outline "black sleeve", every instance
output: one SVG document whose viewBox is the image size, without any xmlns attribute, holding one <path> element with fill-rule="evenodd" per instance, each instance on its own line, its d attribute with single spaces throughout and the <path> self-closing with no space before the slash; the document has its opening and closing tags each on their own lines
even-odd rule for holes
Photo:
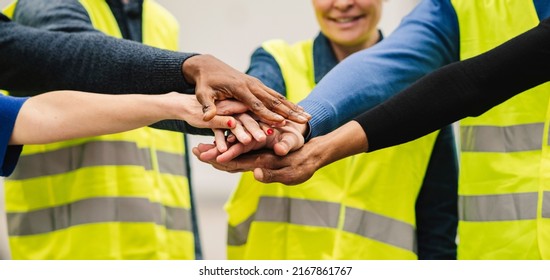
<svg viewBox="0 0 550 280">
<path fill-rule="evenodd" d="M 184 92 L 192 91 L 193 86 L 185 82 L 181 68 L 184 60 L 195 54 L 174 52 L 146 46 L 135 42 L 111 37 L 94 30 L 85 11 L 77 1 L 56 1 L 20 0 L 14 16 L 26 24 L 51 30 L 39 30 L 11 22 L 4 17 L 0 24 L 0 59 L 2 66 L 0 73 L 0 88 L 9 90 L 36 91 L 40 92 L 64 89 L 77 90 L 101 93 L 142 93 L 155 94 L 173 91 Z M 48 5 L 57 9 L 62 17 L 48 16 L 48 12 L 52 12 Z M 28 9 L 28 15 L 24 16 L 21 8 Z M 61 8 L 59 3 L 67 4 L 65 8 Z M 71 2 L 75 2 L 77 6 L 67 5 Z M 38 11 L 37 7 L 41 7 L 45 10 Z"/>
<path fill-rule="evenodd" d="M 361 115 L 355 119 L 363 128 L 368 138 L 370 151 L 376 150 L 410 141 L 420 137 L 467 116 L 477 116 L 519 93 L 550 80 L 550 19 L 546 19 L 536 27 L 485 53 L 461 62 L 455 62 L 429 74 L 386 102 Z"/>
</svg>

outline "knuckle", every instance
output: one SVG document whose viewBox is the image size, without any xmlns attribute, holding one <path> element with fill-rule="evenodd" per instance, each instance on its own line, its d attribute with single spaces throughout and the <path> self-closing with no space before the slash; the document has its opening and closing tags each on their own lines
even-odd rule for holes
<svg viewBox="0 0 550 280">
<path fill-rule="evenodd" d="M 298 115 L 296 111 L 291 108 L 291 109 L 288 110 L 288 116 L 295 117 Z"/>
<path fill-rule="evenodd" d="M 269 104 L 269 109 L 273 109 L 278 107 L 282 105 L 282 101 L 280 99 L 276 99 L 276 97 L 274 100 L 273 98 Z"/>
<path fill-rule="evenodd" d="M 268 169 L 264 169 L 263 171 L 264 175 L 264 180 L 267 182 L 272 182 L 273 180 L 273 175 L 272 171 Z"/>
<path fill-rule="evenodd" d="M 228 115 L 230 114 L 230 110 L 229 109 L 222 107 L 224 108 L 218 108 L 218 113 L 222 115 Z"/>
<path fill-rule="evenodd" d="M 255 86 L 259 84 L 262 84 L 262 82 L 257 78 L 253 76 L 247 75 L 248 79 L 247 80 L 247 84 L 250 86 Z"/>
<path fill-rule="evenodd" d="M 264 107 L 262 102 L 258 101 L 253 101 L 251 105 L 251 109 L 254 111 L 258 111 L 262 109 Z"/>
</svg>

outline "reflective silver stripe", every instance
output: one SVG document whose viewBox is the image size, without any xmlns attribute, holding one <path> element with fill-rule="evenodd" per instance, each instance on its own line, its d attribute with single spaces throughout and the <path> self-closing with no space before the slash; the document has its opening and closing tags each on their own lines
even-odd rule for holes
<svg viewBox="0 0 550 280">
<path fill-rule="evenodd" d="M 136 222 L 153 223 L 161 225 L 165 225 L 168 229 L 187 231 L 191 231 L 191 212 L 187 209 L 164 206 L 157 203 L 153 203 L 146 199 L 142 198 L 120 197 L 104 197 L 100 198 L 93 198 L 81 200 L 70 204 L 28 212 L 8 212 L 7 215 L 9 236 L 20 236 L 46 233 L 67 228 L 73 226 L 95 223 L 114 222 Z"/>
<path fill-rule="evenodd" d="M 505 221 L 522 220 L 535 219 L 537 216 L 537 211 L 538 193 L 516 193 L 518 194 L 513 194 L 473 196 L 459 196 L 459 220 L 476 222 L 477 221 Z"/>
<path fill-rule="evenodd" d="M 95 166 L 141 166 L 146 170 L 152 170 L 151 158 L 149 149 L 145 148 L 138 148 L 135 142 L 115 141 L 98 141 L 85 143 L 76 146 L 63 148 L 58 150 L 43 153 L 21 156 L 17 166 L 13 173 L 9 178 L 16 180 L 20 180 L 66 173 L 81 168 Z M 182 155 L 168 153 L 157 151 L 160 172 L 178 175 L 186 175 L 185 161 Z"/>
<path fill-rule="evenodd" d="M 543 132 L 544 128 L 544 123 L 528 124 L 502 127 L 490 126 L 461 126 L 461 150 L 467 152 L 515 152 L 540 150 L 542 145 Z"/>
<path fill-rule="evenodd" d="M 346 210 L 344 226 L 345 231 L 353 233 L 375 240 L 417 253 L 417 243 L 415 227 L 413 225 L 405 223 L 401 221 L 360 209 L 346 207 Z"/>
<path fill-rule="evenodd" d="M 270 197 L 261 197 L 255 219 L 257 221 L 278 222 L 282 222 L 303 225 L 323 227 L 336 228 L 338 224 L 340 204 L 327 202 L 288 198 Z"/>
<path fill-rule="evenodd" d="M 306 200 L 278 197 L 261 197 L 257 208 L 257 212 L 253 214 L 245 221 L 235 226 L 228 225 L 228 237 L 227 241 L 229 246 L 237 246 L 246 245 L 250 228 L 253 221 L 266 222 L 280 222 L 312 226 L 336 228 L 338 224 L 340 207 L 340 204 L 327 202 Z"/>
<path fill-rule="evenodd" d="M 544 218 L 550 218 L 550 192 L 548 191 L 543 193 L 543 198 L 542 217 Z"/>
<path fill-rule="evenodd" d="M 280 222 L 337 229 L 341 204 L 337 203 L 274 197 L 261 197 L 258 207 L 257 212 L 240 224 L 235 226 L 229 226 L 228 235 L 228 245 L 235 246 L 240 246 L 247 243 L 250 227 L 253 221 L 268 222 Z M 345 221 L 343 230 L 349 232 L 412 251 L 416 253 L 417 249 L 416 240 L 416 235 L 414 226 L 400 221 L 366 211 L 354 208 L 346 207 Z"/>
<path fill-rule="evenodd" d="M 233 226 L 229 225 L 228 228 L 227 244 L 231 246 L 241 246 L 246 244 L 247 243 L 248 235 L 251 225 L 251 224 L 254 220 L 254 215 L 253 213 L 248 219 L 241 223 L 236 226 Z"/>
<path fill-rule="evenodd" d="M 168 174 L 184 176 L 187 176 L 186 161 L 184 156 L 180 154 L 177 154 L 160 151 L 156 151 L 159 167 L 159 172 Z"/>
</svg>

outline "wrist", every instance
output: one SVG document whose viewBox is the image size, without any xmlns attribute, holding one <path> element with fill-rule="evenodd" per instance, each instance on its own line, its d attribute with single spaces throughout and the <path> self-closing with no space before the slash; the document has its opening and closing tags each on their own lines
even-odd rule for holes
<svg viewBox="0 0 550 280">
<path fill-rule="evenodd" d="M 359 124 L 355 121 L 351 121 L 341 127 L 325 135 L 313 138 L 305 145 L 313 145 L 314 150 L 318 152 L 309 156 L 316 156 L 318 160 L 318 164 L 317 169 L 331 163 L 350 156 L 368 151 L 368 141 L 366 135 Z"/>
<path fill-rule="evenodd" d="M 286 121 L 288 125 L 294 127 L 298 133 L 299 133 L 305 138 L 309 133 L 309 124 L 307 123 L 303 123 L 305 124 L 298 123 L 288 120 Z"/>
<path fill-rule="evenodd" d="M 301 132 L 303 137 L 304 137 L 304 141 L 307 142 L 309 141 L 311 137 L 311 133 L 310 126 L 309 122 L 304 123 L 306 124 L 302 124 L 302 128 L 300 132 Z"/>
<path fill-rule="evenodd" d="M 199 74 L 201 69 L 201 61 L 203 56 L 205 56 L 206 55 L 197 54 L 193 54 L 186 58 L 183 62 L 181 68 L 183 76 L 186 82 L 190 84 L 196 84 L 196 78 Z"/>
<path fill-rule="evenodd" d="M 163 99 L 156 99 L 159 104 L 159 110 L 161 110 L 163 115 L 163 119 L 173 119 L 184 120 L 186 115 L 188 114 L 186 106 L 186 102 L 181 99 L 187 95 L 175 92 L 171 92 L 161 95 Z"/>
<path fill-rule="evenodd" d="M 308 147 L 310 151 L 308 158 L 315 158 L 315 161 L 312 161 L 315 167 L 315 171 L 333 162 L 331 159 L 333 154 L 332 147 L 335 147 L 331 143 L 331 141 L 324 136 L 323 136 L 313 138 L 304 145 L 304 147 Z"/>
</svg>

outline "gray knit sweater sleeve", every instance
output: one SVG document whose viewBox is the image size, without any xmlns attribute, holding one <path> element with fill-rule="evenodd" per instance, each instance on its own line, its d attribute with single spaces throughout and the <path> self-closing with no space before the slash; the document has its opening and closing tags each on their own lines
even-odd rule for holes
<svg viewBox="0 0 550 280">
<path fill-rule="evenodd" d="M 107 36 L 94 29 L 84 8 L 75 0 L 19 0 L 14 20 L 29 27 L 21 26 L 8 21 L 4 16 L 0 21 L 0 59 L 3 69 L 0 74 L 0 88 L 11 90 L 23 90 L 19 93 L 12 91 L 13 95 L 28 95 L 30 90 L 41 92 L 62 89 L 69 89 L 103 93 L 142 93 L 155 94 L 173 91 L 190 92 L 194 90 L 193 85 L 188 84 L 183 77 L 181 68 L 184 61 L 194 54 L 174 52 L 146 46 L 139 43 Z M 36 27 L 47 31 L 39 31 L 30 27 Z"/>
<path fill-rule="evenodd" d="M 135 93 L 158 94 L 174 91 L 190 93 L 194 91 L 194 86 L 187 83 L 182 74 L 182 65 L 185 60 L 195 54 L 174 52 L 146 46 L 132 41 L 113 38 L 94 29 L 85 9 L 75 0 L 19 0 L 14 19 L 21 24 L 16 24 L 0 13 L 0 59 L 2 66 L 0 73 L 0 89 L 8 89 L 13 96 L 28 96 L 51 90 L 69 89 L 101 93 Z M 151 126 L 160 129 L 206 135 L 212 135 L 211 129 L 197 129 L 182 121 L 168 120 L 157 123 Z"/>
</svg>

